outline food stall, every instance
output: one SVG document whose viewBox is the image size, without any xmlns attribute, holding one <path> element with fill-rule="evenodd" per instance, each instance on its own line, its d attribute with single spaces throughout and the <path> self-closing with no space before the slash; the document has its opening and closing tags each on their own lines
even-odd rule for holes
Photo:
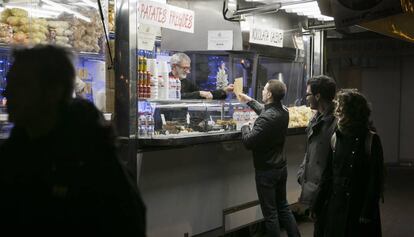
<svg viewBox="0 0 414 237">
<path fill-rule="evenodd" d="M 0 140 L 7 138 L 13 125 L 9 123 L 6 107 L 7 99 L 3 95 L 6 85 L 6 75 L 11 63 L 10 53 L 12 48 L 19 45 L 32 46 L 38 44 L 54 44 L 67 48 L 73 52 L 75 56 L 76 78 L 75 95 L 91 100 L 101 111 L 106 112 L 106 75 L 107 65 L 106 61 L 107 45 L 104 28 L 107 27 L 107 12 L 108 2 L 103 0 L 92 0 L 88 1 L 76 0 L 65 0 L 61 1 L 47 0 L 31 1 L 11 0 L 0 3 L 0 121 Z"/>
<path fill-rule="evenodd" d="M 305 127 L 312 113 L 305 103 L 306 80 L 314 74 L 319 74 L 323 65 L 322 44 L 323 38 L 319 30 L 302 32 L 301 22 L 308 18 L 283 11 L 272 14 L 257 14 L 253 11 L 241 21 L 224 19 L 226 5 L 233 1 L 214 1 L 130 1 L 116 2 L 116 86 L 115 123 L 120 136 L 122 156 L 124 161 L 136 176 L 138 185 L 147 208 L 147 236 L 216 236 L 231 232 L 262 220 L 262 215 L 258 204 L 254 181 L 254 172 L 251 152 L 245 149 L 240 140 L 240 126 L 247 121 L 254 121 L 256 116 L 246 105 L 239 103 L 234 95 L 229 94 L 225 100 L 181 100 L 177 94 L 179 85 L 169 77 L 169 58 L 176 52 L 185 52 L 191 59 L 191 73 L 188 78 L 204 90 L 215 90 L 234 82 L 237 77 L 242 83 L 243 92 L 261 101 L 261 91 L 269 79 L 283 80 L 289 89 L 283 102 L 290 110 L 290 119 L 286 148 L 289 175 L 288 186 L 288 198 L 290 203 L 296 202 L 300 191 L 296 179 L 296 172 L 302 160 L 305 147 Z M 267 29 L 271 29 L 278 38 L 273 40 L 272 45 L 260 36 Z M 256 39 L 249 39 L 250 34 L 256 34 Z"/>
</svg>

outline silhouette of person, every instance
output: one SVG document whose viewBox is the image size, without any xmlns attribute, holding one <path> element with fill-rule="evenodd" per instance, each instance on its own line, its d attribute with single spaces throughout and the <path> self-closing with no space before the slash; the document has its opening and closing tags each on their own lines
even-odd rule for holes
<svg viewBox="0 0 414 237">
<path fill-rule="evenodd" d="M 9 138 L 0 149 L 0 188 L 2 192 L 0 196 L 0 224 L 2 231 L 11 230 L 18 235 L 27 234 L 86 236 L 88 234 L 115 236 L 145 236 L 145 209 L 136 186 L 116 155 L 115 139 L 111 126 L 105 123 L 102 115 L 93 104 L 85 100 L 72 98 L 75 76 L 75 72 L 70 53 L 59 47 L 48 45 L 13 50 L 12 54 L 14 61 L 7 75 L 6 97 L 9 119 L 14 125 Z"/>
</svg>

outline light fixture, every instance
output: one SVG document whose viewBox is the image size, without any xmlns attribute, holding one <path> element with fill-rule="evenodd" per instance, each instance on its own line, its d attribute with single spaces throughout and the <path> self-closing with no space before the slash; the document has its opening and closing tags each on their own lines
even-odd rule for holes
<svg viewBox="0 0 414 237">
<path fill-rule="evenodd" d="M 32 7 L 25 7 L 13 5 L 7 5 L 3 8 L 7 9 L 18 8 L 27 11 L 30 16 L 39 17 L 52 18 L 56 18 L 60 13 L 60 12 L 45 10 L 40 9 Z"/>
<path fill-rule="evenodd" d="M 282 6 L 280 10 L 284 10 L 288 13 L 295 13 L 300 16 L 305 16 L 309 18 L 317 19 L 321 21 L 332 21 L 335 19 L 334 18 L 327 16 L 322 15 L 319 8 L 318 3 L 315 1 L 309 1 L 304 3 L 290 4 L 286 3 L 286 5 Z"/>
<path fill-rule="evenodd" d="M 96 1 L 96 3 L 91 2 L 93 1 L 87 0 L 80 0 L 83 2 L 87 5 L 96 9 L 98 9 L 98 5 Z"/>
<path fill-rule="evenodd" d="M 89 23 L 91 22 L 91 19 L 81 14 L 66 7 L 61 4 L 48 0 L 43 0 L 41 1 L 51 6 L 43 5 L 42 4 L 42 8 L 49 9 L 50 9 L 50 6 L 55 8 L 54 9 L 54 10 L 58 10 L 69 13 L 74 15 L 80 19 L 81 19 Z"/>
<path fill-rule="evenodd" d="M 281 7 L 281 9 L 294 9 L 296 10 L 310 8 L 319 8 L 319 7 L 316 1 L 312 1 L 312 2 L 301 3 L 295 4 L 287 4 Z"/>
</svg>

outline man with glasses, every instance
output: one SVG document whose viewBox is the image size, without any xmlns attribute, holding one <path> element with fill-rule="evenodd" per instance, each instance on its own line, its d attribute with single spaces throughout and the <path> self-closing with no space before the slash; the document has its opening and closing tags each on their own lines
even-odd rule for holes
<svg viewBox="0 0 414 237">
<path fill-rule="evenodd" d="M 321 220 L 318 220 L 318 213 L 313 213 L 315 201 L 319 191 L 321 178 L 326 167 L 328 157 L 331 149 L 330 144 L 331 138 L 336 128 L 336 121 L 333 114 L 335 106 L 333 102 L 336 92 L 336 84 L 334 80 L 327 76 L 322 75 L 311 78 L 307 83 L 306 98 L 311 109 L 318 111 L 311 120 L 306 130 L 307 134 L 307 143 L 305 156 L 303 162 L 300 167 L 298 173 L 298 182 L 300 183 L 302 190 L 299 200 L 303 212 L 310 212 L 312 218 L 316 218 L 314 236 L 320 236 L 320 228 L 319 224 Z"/>
<path fill-rule="evenodd" d="M 231 84 L 226 87 L 222 90 L 208 91 L 203 91 L 194 83 L 187 79 L 187 75 L 190 74 L 191 68 L 191 60 L 187 54 L 181 53 L 177 53 L 172 56 L 170 61 L 171 67 L 171 71 L 170 75 L 180 79 L 181 83 L 181 98 L 184 99 L 225 99 L 228 93 L 233 91 L 233 85 Z"/>
</svg>

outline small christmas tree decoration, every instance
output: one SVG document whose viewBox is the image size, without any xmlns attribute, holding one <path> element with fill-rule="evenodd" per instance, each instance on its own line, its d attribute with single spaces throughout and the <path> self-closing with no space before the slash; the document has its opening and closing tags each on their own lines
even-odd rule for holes
<svg viewBox="0 0 414 237">
<path fill-rule="evenodd" d="M 226 72 L 225 62 L 221 62 L 221 64 L 218 70 L 216 78 L 216 88 L 219 89 L 224 89 L 228 84 L 228 74 Z"/>
</svg>

